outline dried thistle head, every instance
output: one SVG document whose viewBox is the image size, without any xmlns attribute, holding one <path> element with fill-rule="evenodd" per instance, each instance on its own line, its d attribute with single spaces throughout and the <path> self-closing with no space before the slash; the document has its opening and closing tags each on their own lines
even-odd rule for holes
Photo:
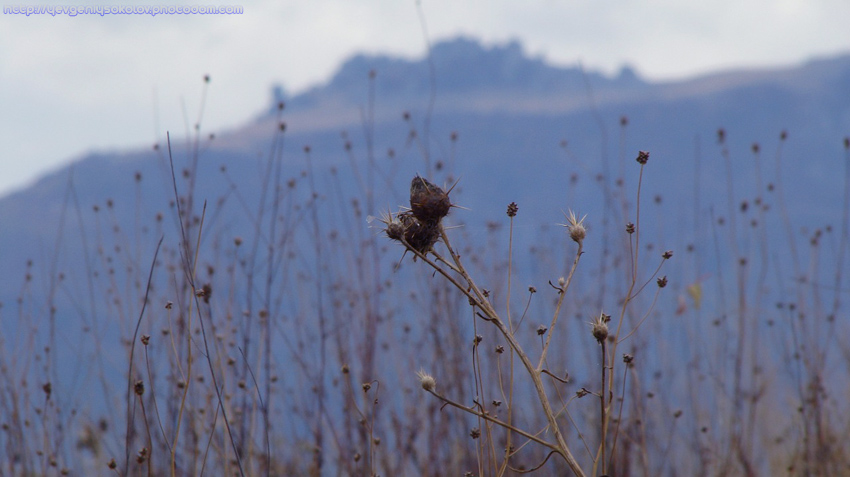
<svg viewBox="0 0 850 477">
<path fill-rule="evenodd" d="M 435 243 L 437 242 L 440 236 L 440 226 L 439 222 L 428 222 L 419 220 L 413 215 L 409 213 L 398 214 L 404 227 L 404 239 L 408 245 L 417 251 L 424 254 L 430 251 Z"/>
<path fill-rule="evenodd" d="M 418 175 L 412 179 L 410 189 L 410 204 L 412 213 L 419 221 L 428 223 L 440 220 L 448 214 L 451 207 L 451 203 L 447 194 L 443 189 Z"/>
<path fill-rule="evenodd" d="M 429 392 L 433 392 L 436 386 L 436 382 L 435 378 L 423 370 L 425 369 L 421 369 L 415 373 L 423 389 Z"/>
<path fill-rule="evenodd" d="M 411 248 L 423 254 L 429 252 L 440 237 L 440 227 L 439 222 L 424 222 L 417 219 L 411 211 L 405 211 L 394 214 L 388 211 L 381 213 L 381 218 L 369 217 L 370 222 L 376 220 L 385 226 L 382 230 L 388 238 L 400 242 L 405 243 Z"/>
<path fill-rule="evenodd" d="M 607 339 L 609 332 L 608 326 L 607 324 L 610 320 L 610 316 L 603 313 L 600 313 L 591 323 L 591 332 L 593 336 L 599 343 L 603 343 Z"/>
<path fill-rule="evenodd" d="M 581 244 L 586 236 L 587 232 L 586 226 L 583 224 L 587 216 L 586 215 L 579 219 L 573 211 L 569 209 L 569 214 L 564 214 L 567 219 L 567 223 L 562 225 L 567 228 L 571 239 L 577 243 Z"/>
<path fill-rule="evenodd" d="M 404 225 L 398 216 L 394 216 L 390 210 L 386 212 L 381 212 L 381 216 L 379 218 L 369 217 L 367 221 L 371 222 L 376 219 L 384 225 L 383 231 L 387 237 L 393 240 L 400 241 L 404 236 Z"/>
</svg>

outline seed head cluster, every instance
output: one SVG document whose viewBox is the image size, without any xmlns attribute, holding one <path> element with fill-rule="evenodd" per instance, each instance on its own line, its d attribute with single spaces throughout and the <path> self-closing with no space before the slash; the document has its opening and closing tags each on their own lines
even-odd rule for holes
<svg viewBox="0 0 850 477">
<path fill-rule="evenodd" d="M 397 212 L 396 214 L 389 212 L 383 214 L 380 220 L 385 226 L 384 232 L 390 239 L 402 242 L 417 251 L 424 254 L 430 251 L 440 236 L 441 221 L 449 212 L 452 205 L 447 192 L 440 187 L 417 174 L 411 181 L 410 190 L 410 209 Z"/>
</svg>

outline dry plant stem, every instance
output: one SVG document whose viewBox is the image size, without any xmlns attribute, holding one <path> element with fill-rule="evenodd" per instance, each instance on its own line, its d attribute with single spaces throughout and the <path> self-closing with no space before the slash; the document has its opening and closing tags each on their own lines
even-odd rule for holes
<svg viewBox="0 0 850 477">
<path fill-rule="evenodd" d="M 192 269 L 187 271 L 191 289 L 192 298 L 189 299 L 189 303 L 187 319 L 187 351 L 187 363 L 186 378 L 184 381 L 184 387 L 178 414 L 171 456 L 171 473 L 172 477 L 176 476 L 176 452 L 178 445 L 183 413 L 185 409 L 185 405 L 192 376 L 192 369 L 193 359 L 192 350 L 191 327 L 195 300 L 192 299 L 195 295 L 197 291 L 195 285 L 196 268 L 199 252 L 200 243 L 203 221 L 203 216 L 201 224 L 199 228 L 196 246 L 192 263 L 193 265 Z"/>
<path fill-rule="evenodd" d="M 592 458 L 593 454 L 590 448 L 585 439 L 583 434 L 576 423 L 574 419 L 567 409 L 569 405 L 573 400 L 579 398 L 574 394 L 567 402 L 563 404 L 560 410 L 556 413 L 556 417 L 558 417 L 562 414 L 567 417 L 579 438 L 584 446 L 586 452 L 588 456 Z"/>
<path fill-rule="evenodd" d="M 622 339 L 618 339 L 617 342 L 619 344 L 626 340 L 634 334 L 641 325 L 650 315 L 657 301 L 661 288 L 658 288 L 654 296 L 651 304 L 644 315 L 640 320 L 636 326 L 624 337 Z"/>
<path fill-rule="evenodd" d="M 267 412 L 267 407 L 263 400 L 261 391 L 252 368 L 248 365 L 247 365 L 248 361 L 243 349 L 241 347 L 237 347 L 242 357 L 246 364 L 255 388 L 261 409 L 266 416 Z M 268 433 L 268 432 L 265 433 L 266 447 L 266 474 L 270 473 L 271 465 L 270 439 Z M 216 412 L 218 412 L 217 408 Z"/>
<path fill-rule="evenodd" d="M 632 249 L 632 257 L 631 264 L 632 270 L 630 284 L 621 308 L 620 314 L 614 341 L 612 344 L 610 352 L 610 362 L 613 363 L 619 341 L 615 338 L 620 336 L 628 307 L 631 301 L 634 297 L 633 293 L 635 289 L 637 281 L 637 270 L 639 254 L 639 241 L 641 228 L 640 219 L 640 202 L 644 164 L 641 164 L 636 195 L 636 214 L 634 236 L 634 246 Z M 603 412 L 602 427 L 604 432 L 608 427 L 610 423 L 610 413 Z M 614 372 L 608 374 L 608 381 L 607 385 L 608 389 L 613 389 Z M 595 460 L 593 471 L 595 475 L 598 460 Z M 603 391 L 605 386 L 603 383 Z"/>
<path fill-rule="evenodd" d="M 605 458 L 606 450 L 606 444 L 607 430 L 605 424 L 607 416 L 606 413 L 606 370 L 607 366 L 606 357 L 606 340 L 603 339 L 600 343 L 601 347 L 602 364 L 601 368 L 602 374 L 602 378 L 601 382 L 602 386 L 602 390 L 600 396 L 600 414 L 601 436 L 601 443 L 600 447 L 601 453 L 602 473 L 603 475 L 607 474 L 607 463 Z"/>
<path fill-rule="evenodd" d="M 145 347 L 145 357 L 148 379 L 151 389 L 151 394 L 158 425 L 164 442 L 170 451 L 172 445 L 169 441 L 163 426 L 161 416 L 159 411 L 155 392 L 154 381 L 152 376 L 147 347 Z"/>
<path fill-rule="evenodd" d="M 509 328 L 513 333 L 514 327 L 512 321 L 510 302 L 511 296 L 512 274 L 512 253 L 514 216 L 510 216 L 508 255 L 508 269 L 507 276 L 508 280 L 507 287 L 506 310 Z M 507 423 L 512 426 L 514 382 L 514 368 L 513 364 L 514 354 L 514 350 L 510 348 L 508 396 L 506 403 L 507 407 Z M 505 456 L 502 467 L 499 469 L 498 476 L 503 475 L 509 465 L 509 459 L 511 455 L 512 441 L 512 435 L 508 427 L 506 434 Z M 501 373 L 499 376 L 501 381 Z"/>
<path fill-rule="evenodd" d="M 206 467 L 207 459 L 209 451 L 212 446 L 213 436 L 214 438 L 214 433 L 210 433 L 202 460 L 200 475 L 204 475 L 204 471 Z M 216 407 L 213 419 L 211 426 L 213 428 L 216 426 L 219 413 L 219 407 Z"/>
<path fill-rule="evenodd" d="M 562 450 L 555 444 L 546 441 L 521 429 L 511 426 L 507 423 L 491 416 L 474 408 L 468 407 L 453 401 L 432 390 L 427 391 L 448 405 L 472 414 L 480 418 L 503 427 L 523 436 L 528 439 L 554 451 L 562 455 Z"/>
<path fill-rule="evenodd" d="M 545 344 L 543 348 L 539 362 L 536 369 L 538 375 L 543 368 L 549 347 L 565 296 L 576 270 L 583 251 L 583 245 L 579 242 L 577 251 L 571 269 L 567 278 L 559 293 L 559 296 L 556 308 L 552 318 Z"/>
<path fill-rule="evenodd" d="M 204 355 L 206 358 L 212 380 L 213 387 L 216 391 L 216 395 L 218 400 L 218 405 L 221 409 L 224 424 L 233 450 L 240 475 L 244 476 L 244 472 L 240 455 L 236 445 L 221 393 L 216 376 L 205 328 L 198 295 L 194 292 L 193 296 L 199 316 L 199 322 L 202 334 L 204 349 Z M 203 228 L 207 204 L 205 200 L 203 207 L 199 228 L 198 249 L 200 242 L 201 232 Z M 192 286 L 193 290 L 195 289 L 193 280 Z M 209 319 L 212 321 L 211 314 Z"/>
<path fill-rule="evenodd" d="M 449 239 L 442 225 L 440 225 L 440 231 L 443 242 L 450 254 L 457 270 L 468 284 L 468 288 L 478 298 L 473 298 L 472 294 L 433 262 L 427 259 L 426 262 L 447 278 L 479 307 L 487 318 L 489 322 L 495 325 L 517 355 L 529 374 L 532 380 L 543 410 L 557 443 L 556 451 L 563 457 L 574 474 L 581 477 L 585 475 L 583 471 L 569 449 L 559 427 L 544 387 L 541 371 L 536 368 L 513 335 L 499 317 L 498 314 L 469 275 L 462 264 L 459 254 L 451 247 Z M 416 254 L 424 259 L 424 255 L 414 250 Z"/>
<path fill-rule="evenodd" d="M 618 423 L 622 421 L 622 415 L 625 399 L 626 382 L 628 374 L 628 364 L 625 371 L 624 370 L 623 384 L 621 393 L 620 406 L 618 413 Z M 614 456 L 615 454 L 617 441 L 619 434 L 620 429 L 620 425 L 618 424 L 615 429 L 608 465 L 609 469 L 613 462 Z"/>
<path fill-rule="evenodd" d="M 152 476 L 152 463 L 153 451 L 152 440 L 149 426 L 145 409 L 144 404 L 143 396 L 139 395 L 139 401 L 142 413 L 143 420 L 145 424 L 145 427 L 147 439 L 148 454 L 147 458 L 148 468 L 148 477 Z"/>
<path fill-rule="evenodd" d="M 125 473 L 129 471 L 130 435 L 130 429 L 132 424 L 129 420 L 131 415 L 129 411 L 130 401 L 132 399 L 133 385 L 133 369 L 135 345 L 143 316 L 145 312 L 152 281 L 152 277 L 159 251 L 164 237 L 161 237 L 157 245 L 152 262 L 147 282 L 145 296 L 131 343 L 130 358 L 130 362 L 128 374 L 128 420 L 125 447 Z"/>
</svg>

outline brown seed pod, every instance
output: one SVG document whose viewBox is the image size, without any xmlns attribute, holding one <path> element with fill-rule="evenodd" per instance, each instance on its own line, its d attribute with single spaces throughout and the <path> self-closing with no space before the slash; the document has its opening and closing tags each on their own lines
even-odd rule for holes
<svg viewBox="0 0 850 477">
<path fill-rule="evenodd" d="M 404 237 L 406 242 L 414 249 L 424 254 L 429 252 L 438 239 L 440 234 L 438 221 L 426 222 L 421 221 L 411 214 L 400 214 L 399 218 L 404 226 Z"/>
<path fill-rule="evenodd" d="M 448 195 L 442 188 L 417 175 L 411 180 L 410 195 L 410 204 L 412 213 L 420 222 L 425 223 L 437 222 L 447 215 L 449 212 L 451 205 Z"/>
</svg>

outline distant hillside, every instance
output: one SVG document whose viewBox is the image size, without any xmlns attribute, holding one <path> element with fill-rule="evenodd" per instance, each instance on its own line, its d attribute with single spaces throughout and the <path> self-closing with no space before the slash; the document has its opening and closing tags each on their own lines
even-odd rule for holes
<svg viewBox="0 0 850 477">
<path fill-rule="evenodd" d="M 431 164 L 447 163 L 451 177 L 460 177 L 465 205 L 490 216 L 514 199 L 530 205 L 540 221 L 569 206 L 593 210 L 592 204 L 567 204 L 551 198 L 565 196 L 564 185 L 571 172 L 590 177 L 607 171 L 611 182 L 626 171 L 620 160 L 630 161 L 638 149 L 651 150 L 654 167 L 646 180 L 653 190 L 684 204 L 693 202 L 695 157 L 700 157 L 702 187 L 711 190 L 724 174 L 716 139 L 717 128 L 725 128 L 741 193 L 755 172 L 749 146 L 761 143 L 763 174 L 774 174 L 773 160 L 781 131 L 789 133 L 782 153 L 787 194 L 794 197 L 792 216 L 801 223 L 822 223 L 835 214 L 833 197 L 840 197 L 842 161 L 841 140 L 850 130 L 850 56 L 816 60 L 791 68 L 722 72 L 681 82 L 649 84 L 627 67 L 614 79 L 575 67 L 556 67 L 525 54 L 519 42 L 487 47 L 472 39 L 460 38 L 433 45 L 434 103 L 430 104 L 432 84 L 428 58 L 405 60 L 384 56 L 357 55 L 346 62 L 329 82 L 286 100 L 286 173 L 298 176 L 303 168 L 302 146 L 312 145 L 312 159 L 321 167 L 348 164 L 342 131 L 361 154 L 365 146 L 363 121 L 368 119 L 369 101 L 373 97 L 373 151 L 380 165 L 392 163 L 404 176 L 428 172 L 422 153 L 427 150 Z M 170 189 L 162 157 L 149 150 L 93 155 L 79 159 L 72 166 L 45 176 L 31 187 L 0 199 L 0 247 L 4 269 L 4 301 L 12 298 L 27 259 L 46 260 L 55 244 L 57 223 L 73 229 L 71 218 L 61 216 L 71 169 L 76 197 L 84 215 L 110 198 L 128 208 L 135 171 L 144 175 L 140 193 L 149 218 L 167 204 Z M 277 125 L 276 103 L 249 125 L 217 133 L 214 141 L 204 141 L 202 161 L 208 165 L 201 190 L 213 196 L 229 189 L 216 172 L 224 164 L 247 182 L 261 178 L 257 171 Z M 405 184 L 394 184 L 396 197 L 380 194 L 379 203 L 400 204 Z M 410 141 L 410 127 L 431 136 L 418 147 Z M 177 160 L 184 162 L 186 147 L 183 139 L 174 139 Z M 621 135 L 620 117 L 628 117 L 628 126 Z M 593 187 L 586 183 L 585 198 L 593 197 Z M 395 161 L 386 159 L 389 148 L 397 154 Z M 370 94 L 370 72 L 374 72 L 374 88 Z M 453 131 L 460 139 L 451 143 Z M 404 111 L 412 118 L 405 123 Z"/>
</svg>

